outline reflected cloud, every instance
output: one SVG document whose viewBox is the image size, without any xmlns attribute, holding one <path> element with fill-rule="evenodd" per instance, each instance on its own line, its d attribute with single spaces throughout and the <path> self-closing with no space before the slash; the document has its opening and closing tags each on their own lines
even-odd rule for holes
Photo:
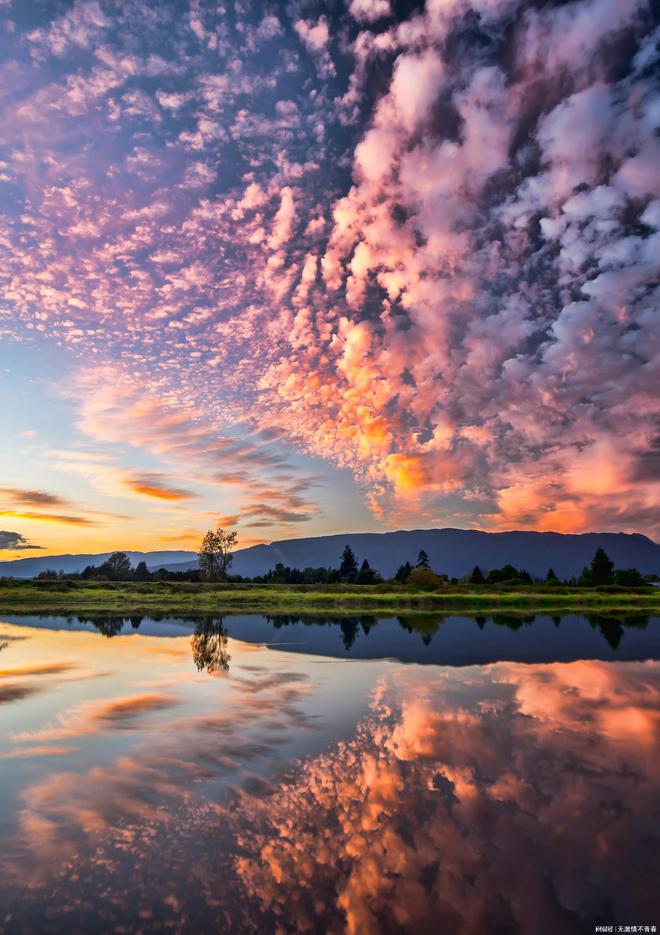
<svg viewBox="0 0 660 935">
<path fill-rule="evenodd" d="M 284 780 L 275 795 L 241 802 L 242 850 L 235 865 L 250 897 L 284 926 L 303 932 L 321 931 L 358 933 L 458 931 L 580 932 L 595 919 L 651 918 L 655 909 L 654 881 L 660 868 L 657 848 L 647 832 L 660 777 L 660 671 L 657 663 L 616 665 L 592 662 L 545 666 L 498 665 L 463 676 L 433 672 L 421 687 L 417 675 L 399 671 L 375 692 L 372 716 L 360 726 L 354 739 L 306 763 Z"/>
<path fill-rule="evenodd" d="M 73 746 L 50 746 L 44 745 L 42 746 L 34 746 L 15 749 L 3 755 L 3 759 L 25 759 L 41 757 L 46 757 L 67 756 L 78 751 L 80 748 Z"/>
<path fill-rule="evenodd" d="M 10 702 L 22 700 L 41 691 L 41 688 L 35 685 L 28 685 L 9 684 L 5 685 L 0 685 L 0 704 L 4 704 Z"/>
<path fill-rule="evenodd" d="M 167 840 L 166 851 L 189 864 L 182 848 L 213 846 L 230 796 L 268 794 L 276 788 L 266 774 L 293 730 L 309 728 L 314 721 L 301 707 L 313 688 L 305 674 L 256 666 L 250 678 L 227 679 L 229 695 L 221 711 L 180 717 L 150 728 L 148 737 L 108 764 L 77 772 L 69 770 L 52 772 L 22 791 L 17 833 L 0 857 L 0 871 L 22 888 L 50 886 L 55 878 L 59 889 L 75 888 L 77 880 L 111 870 L 124 857 L 135 861 L 138 874 L 144 861 L 153 861 L 153 850 Z M 169 695 L 147 694 L 80 706 L 61 716 L 59 726 L 14 737 L 31 745 L 10 752 L 12 760 L 76 749 L 49 742 L 134 725 L 142 714 L 162 710 L 178 702 Z M 90 857 L 103 851 L 108 863 Z M 71 866 L 77 867 L 72 882 Z M 203 835 L 196 844 L 190 839 Z M 119 885 L 115 877 L 110 886 Z"/>
<path fill-rule="evenodd" d="M 0 678 L 5 677 L 18 677 L 40 675 L 55 675 L 67 672 L 78 667 L 76 663 L 70 662 L 65 662 L 61 663 L 48 663 L 29 665 L 4 669 L 0 669 Z"/>
<path fill-rule="evenodd" d="M 145 694 L 99 702 L 87 702 L 66 712 L 59 717 L 57 725 L 30 732 L 22 732 L 13 736 L 15 740 L 31 740 L 50 741 L 113 729 L 134 728 L 142 715 L 163 710 L 178 705 L 180 700 L 174 695 L 148 693 Z"/>
<path fill-rule="evenodd" d="M 16 810 L 16 827 L 0 857 L 0 896 L 11 886 L 16 918 L 49 918 L 55 927 L 76 924 L 91 892 L 107 894 L 94 908 L 103 929 L 129 928 L 189 931 L 350 933 L 354 934 L 519 932 L 534 935 L 580 935 L 600 919 L 652 918 L 660 860 L 653 824 L 660 778 L 660 662 L 499 663 L 459 669 L 332 661 L 321 672 L 300 658 L 232 642 L 219 620 L 198 622 L 197 636 L 208 640 L 199 658 L 215 660 L 217 647 L 234 658 L 231 671 L 219 680 L 205 664 L 197 675 L 184 655 L 174 656 L 183 683 L 194 684 L 198 709 L 179 708 L 177 716 L 154 721 L 128 752 L 90 768 L 45 771 L 22 789 Z M 153 691 L 79 706 L 67 712 L 47 737 L 25 733 L 11 759 L 61 755 L 76 748 L 49 741 L 142 725 L 142 717 L 183 703 L 180 697 Z M 354 677 L 372 688 L 367 714 L 350 727 L 339 703 L 329 714 L 344 725 L 328 744 L 308 730 L 318 724 L 318 680 L 333 677 L 335 701 Z M 291 748 L 308 753 L 291 762 Z M 437 625 L 430 616 L 419 632 Z M 97 640 L 108 651 L 117 643 Z"/>
</svg>

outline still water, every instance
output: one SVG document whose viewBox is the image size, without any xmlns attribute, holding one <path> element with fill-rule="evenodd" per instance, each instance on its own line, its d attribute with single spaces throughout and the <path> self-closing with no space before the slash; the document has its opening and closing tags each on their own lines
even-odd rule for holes
<svg viewBox="0 0 660 935">
<path fill-rule="evenodd" d="M 596 924 L 660 925 L 660 619 L 586 617 L 428 617 L 317 619 L 252 616 L 192 619 L 0 617 L 0 931 L 11 933 L 109 932 L 336 933 L 592 933 Z"/>
</svg>

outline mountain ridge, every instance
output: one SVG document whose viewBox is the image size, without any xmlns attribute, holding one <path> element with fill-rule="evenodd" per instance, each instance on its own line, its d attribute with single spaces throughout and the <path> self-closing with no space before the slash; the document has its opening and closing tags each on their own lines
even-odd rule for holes
<svg viewBox="0 0 660 935">
<path fill-rule="evenodd" d="M 636 567 L 643 573 L 660 573 L 660 545 L 641 533 L 616 532 L 569 534 L 550 532 L 515 530 L 495 533 L 446 527 L 385 532 L 346 533 L 281 540 L 237 550 L 231 572 L 245 576 L 262 575 L 278 562 L 291 566 L 338 566 L 343 545 L 350 545 L 360 561 L 365 558 L 386 577 L 393 575 L 399 565 L 407 561 L 414 563 L 421 548 L 427 552 L 432 567 L 446 574 L 459 577 L 478 565 L 486 570 L 509 562 L 538 576 L 545 575 L 550 565 L 561 578 L 576 575 L 590 562 L 597 547 L 603 547 L 618 567 Z M 0 562 L 0 576 L 30 578 L 47 568 L 68 572 L 81 571 L 86 565 L 102 563 L 111 552 L 36 557 Z M 162 566 L 175 570 L 187 570 L 197 566 L 197 553 L 185 550 L 164 550 L 149 552 L 125 550 L 133 565 L 143 560 L 152 571 Z"/>
</svg>

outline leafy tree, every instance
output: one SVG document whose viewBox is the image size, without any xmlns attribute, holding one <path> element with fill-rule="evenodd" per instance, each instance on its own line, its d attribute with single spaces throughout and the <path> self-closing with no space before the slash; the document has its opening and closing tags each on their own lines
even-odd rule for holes
<svg viewBox="0 0 660 935">
<path fill-rule="evenodd" d="M 287 572 L 291 571 L 281 562 L 278 562 L 273 569 L 266 574 L 267 581 L 271 583 L 287 583 Z"/>
<path fill-rule="evenodd" d="M 647 583 L 637 568 L 629 568 L 627 569 L 618 569 L 614 572 L 613 581 L 617 585 L 629 587 L 639 587 L 643 586 Z"/>
<path fill-rule="evenodd" d="M 302 571 L 303 583 L 307 584 L 328 583 L 330 571 L 331 570 L 323 567 L 307 567 Z"/>
<path fill-rule="evenodd" d="M 529 572 L 525 570 L 520 570 L 508 563 L 501 568 L 490 570 L 487 579 L 488 584 L 494 584 L 505 583 L 511 585 L 533 584 L 533 580 Z"/>
<path fill-rule="evenodd" d="M 145 561 L 140 561 L 136 567 L 134 571 L 133 576 L 134 580 L 139 582 L 152 580 L 152 575 L 147 566 Z"/>
<path fill-rule="evenodd" d="M 503 567 L 490 570 L 487 577 L 488 583 L 495 584 L 506 581 L 510 581 L 519 578 L 519 571 L 514 566 L 507 562 Z"/>
<path fill-rule="evenodd" d="M 592 583 L 595 586 L 612 584 L 612 576 L 614 565 L 602 548 L 598 548 L 590 565 Z"/>
<path fill-rule="evenodd" d="M 419 552 L 416 564 L 416 568 L 430 568 L 429 558 L 426 552 L 423 549 Z"/>
<path fill-rule="evenodd" d="M 395 575 L 395 580 L 396 580 L 402 583 L 406 583 L 409 577 L 413 567 L 409 564 L 411 563 L 407 561 L 400 566 Z"/>
<path fill-rule="evenodd" d="M 55 570 L 51 569 L 46 569 L 36 574 L 36 580 L 58 580 L 58 574 Z"/>
<path fill-rule="evenodd" d="M 479 566 L 476 564 L 469 578 L 469 583 L 473 584 L 478 585 L 484 584 L 486 580 Z"/>
<path fill-rule="evenodd" d="M 232 551 L 238 541 L 238 533 L 234 531 L 229 532 L 219 527 L 215 530 L 208 530 L 204 537 L 198 554 L 200 575 L 202 580 L 215 581 L 225 581 L 230 567 L 233 561 L 233 555 Z"/>
<path fill-rule="evenodd" d="M 350 582 L 354 581 L 358 572 L 358 565 L 356 557 L 350 545 L 346 545 L 343 551 L 339 570 L 340 578 Z"/>
<path fill-rule="evenodd" d="M 113 552 L 110 556 L 98 569 L 99 574 L 106 576 L 108 579 L 116 581 L 128 581 L 132 576 L 132 568 L 130 560 L 126 554 L 122 552 Z"/>
</svg>

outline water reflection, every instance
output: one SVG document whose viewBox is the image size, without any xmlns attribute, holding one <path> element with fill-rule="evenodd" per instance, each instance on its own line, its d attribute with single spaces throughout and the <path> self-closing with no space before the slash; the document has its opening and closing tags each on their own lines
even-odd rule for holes
<svg viewBox="0 0 660 935">
<path fill-rule="evenodd" d="M 366 637 L 379 621 L 377 617 L 365 614 L 354 616 L 318 616 L 294 614 L 279 614 L 259 617 L 277 630 L 287 627 L 337 627 L 345 650 L 349 653 L 361 633 Z M 189 615 L 178 619 L 195 627 L 194 659 L 199 668 L 209 671 L 227 670 L 229 661 L 222 656 L 226 644 L 221 637 L 229 635 L 222 617 L 203 615 Z M 612 649 L 617 649 L 627 628 L 647 629 L 650 618 L 647 614 L 629 614 L 616 617 L 602 614 L 587 614 L 579 619 L 586 620 L 592 628 L 598 631 Z M 457 620 L 456 615 L 421 613 L 391 618 L 406 632 L 420 636 L 423 643 L 428 646 L 448 620 Z M 145 619 L 156 622 L 168 619 L 166 615 L 156 615 L 152 617 L 96 615 L 68 619 L 77 622 L 91 624 L 107 638 L 126 632 L 128 624 L 134 630 L 138 629 Z M 483 631 L 487 623 L 516 632 L 545 618 L 539 614 L 499 614 L 489 616 L 477 615 L 460 619 L 473 621 Z M 549 618 L 557 629 L 563 620 L 576 619 L 576 615 L 553 615 Z"/>
<path fill-rule="evenodd" d="M 247 644 L 229 637 L 227 620 L 199 620 L 193 635 L 196 666 L 190 666 L 190 635 L 171 638 L 29 631 L 26 640 L 10 642 L 0 679 L 15 685 L 41 683 L 44 709 L 37 719 L 16 699 L 12 721 L 0 722 L 2 768 L 17 771 L 14 791 L 0 811 L 0 901 L 5 913 L 0 926 L 6 932 L 176 931 L 359 933 L 583 933 L 597 924 L 657 921 L 656 881 L 660 870 L 660 662 L 586 660 L 547 664 L 498 663 L 458 668 L 325 659 Z M 417 622 L 416 636 L 432 634 L 436 617 Z M 470 630 L 478 640 L 494 622 L 487 620 Z"/>
<path fill-rule="evenodd" d="M 354 739 L 305 764 L 302 773 L 284 782 L 273 796 L 255 799 L 242 809 L 241 821 L 248 854 L 239 858 L 236 868 L 247 891 L 290 930 L 368 933 L 411 932 L 584 932 L 588 923 L 657 917 L 658 823 L 660 697 L 657 665 L 588 663 L 528 668 L 501 664 L 459 680 L 451 673 L 438 673 L 421 685 L 415 674 L 399 670 L 378 685 L 371 712 Z"/>
<path fill-rule="evenodd" d="M 309 615 L 191 615 L 174 619 L 164 614 L 147 617 L 137 616 L 99 615 L 44 619 L 60 621 L 69 628 L 93 628 L 107 638 L 138 632 L 153 635 L 170 635 L 174 632 L 192 632 L 191 643 L 193 661 L 198 670 L 217 674 L 228 671 L 231 661 L 227 646 L 230 637 L 287 651 L 357 658 L 392 658 L 408 662 L 455 665 L 483 664 L 503 660 L 535 662 L 567 661 L 584 658 L 621 659 L 660 658 L 660 631 L 657 626 L 649 627 L 651 617 L 640 613 L 616 616 L 597 614 L 578 615 L 574 614 L 559 615 L 499 613 L 490 615 L 462 616 L 433 613 L 420 613 L 380 618 L 370 615 L 313 616 Z M 41 625 L 42 618 L 29 618 L 30 625 Z"/>
<path fill-rule="evenodd" d="M 204 671 L 210 674 L 218 672 L 228 672 L 231 658 L 227 649 L 228 641 L 228 634 L 222 619 L 208 618 L 197 621 L 191 643 L 194 662 L 198 671 Z"/>
</svg>

